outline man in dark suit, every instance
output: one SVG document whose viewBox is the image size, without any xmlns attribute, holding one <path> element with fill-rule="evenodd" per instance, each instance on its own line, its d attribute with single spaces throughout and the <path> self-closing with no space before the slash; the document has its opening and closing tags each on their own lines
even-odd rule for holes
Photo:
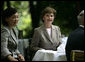
<svg viewBox="0 0 85 62">
<path fill-rule="evenodd" d="M 72 49 L 73 50 L 84 50 L 84 11 L 85 10 L 81 11 L 79 15 L 77 16 L 79 24 L 79 27 L 72 32 L 69 36 L 67 41 L 66 48 L 65 47 L 66 51 L 66 56 L 68 61 L 70 61 L 70 57 Z"/>
</svg>

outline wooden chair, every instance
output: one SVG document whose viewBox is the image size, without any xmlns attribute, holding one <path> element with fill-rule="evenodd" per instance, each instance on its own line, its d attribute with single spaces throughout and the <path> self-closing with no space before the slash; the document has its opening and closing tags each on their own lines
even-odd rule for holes
<svg viewBox="0 0 85 62">
<path fill-rule="evenodd" d="M 72 61 L 84 61 L 84 51 L 78 50 L 72 50 L 71 53 L 71 58 L 70 56 L 71 60 Z"/>
</svg>

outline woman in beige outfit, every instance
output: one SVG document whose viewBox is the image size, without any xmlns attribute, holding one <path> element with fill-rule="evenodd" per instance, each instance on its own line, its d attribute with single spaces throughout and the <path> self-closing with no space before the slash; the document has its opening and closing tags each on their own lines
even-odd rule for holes
<svg viewBox="0 0 85 62">
<path fill-rule="evenodd" d="M 56 10 L 50 7 L 46 7 L 42 13 L 42 20 L 44 24 L 41 26 L 37 28 L 36 27 L 34 33 L 31 43 L 30 48 L 32 56 L 33 57 L 36 51 L 41 50 L 39 49 L 52 50 L 56 51 L 58 46 L 60 45 L 61 41 L 61 35 L 60 28 L 59 27 L 52 24 L 54 20 L 56 14 Z"/>
</svg>

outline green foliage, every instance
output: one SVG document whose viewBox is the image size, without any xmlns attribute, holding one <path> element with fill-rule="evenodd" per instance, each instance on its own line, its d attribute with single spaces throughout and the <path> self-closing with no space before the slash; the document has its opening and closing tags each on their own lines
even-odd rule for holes
<svg viewBox="0 0 85 62">
<path fill-rule="evenodd" d="M 40 17 L 41 12 L 46 6 L 50 6 L 54 8 L 54 10 L 55 8 L 57 12 L 56 17 L 53 23 L 54 25 L 58 25 L 60 27 L 61 31 L 61 33 L 67 36 L 75 29 L 78 27 L 77 17 L 76 17 L 78 14 L 80 9 L 80 12 L 84 6 L 84 5 L 83 1 L 48 1 L 50 2 L 46 1 L 42 1 L 38 2 L 40 1 L 35 1 L 36 3 L 35 7 L 34 5 L 34 9 L 36 13 L 36 15 L 34 12 L 33 14 L 30 14 L 29 10 L 31 6 L 29 6 L 29 1 L 10 1 L 12 7 L 14 7 L 18 9 L 19 15 L 19 22 L 17 26 L 19 30 L 23 30 L 23 37 L 26 37 L 24 38 L 29 37 L 30 37 L 30 35 L 32 32 L 33 30 L 31 29 L 35 27 L 32 27 L 34 26 L 38 25 L 37 26 L 42 24 L 41 20 L 39 20 L 40 22 L 40 24 L 37 25 L 38 22 L 38 18 L 36 21 L 34 18 L 34 22 L 32 23 L 31 15 L 33 15 L 34 17 L 34 14 L 35 14 L 35 17 L 37 16 L 37 18 Z M 8 7 L 6 5 L 6 1 L 4 4 L 4 8 Z M 30 24 L 34 24 L 36 25 L 31 26 L 33 25 Z"/>
</svg>

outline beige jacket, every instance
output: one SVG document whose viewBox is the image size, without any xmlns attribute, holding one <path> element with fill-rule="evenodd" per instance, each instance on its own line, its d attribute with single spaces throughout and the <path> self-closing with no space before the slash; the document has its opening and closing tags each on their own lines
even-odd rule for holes
<svg viewBox="0 0 85 62">
<path fill-rule="evenodd" d="M 35 29 L 33 37 L 31 42 L 31 46 L 30 47 L 31 51 L 35 51 L 35 52 L 40 49 L 53 50 L 57 50 L 57 48 L 61 42 L 61 35 L 60 28 L 57 26 L 52 25 L 52 37 L 49 36 L 46 30 L 44 25 L 42 25 L 42 26 Z"/>
</svg>

